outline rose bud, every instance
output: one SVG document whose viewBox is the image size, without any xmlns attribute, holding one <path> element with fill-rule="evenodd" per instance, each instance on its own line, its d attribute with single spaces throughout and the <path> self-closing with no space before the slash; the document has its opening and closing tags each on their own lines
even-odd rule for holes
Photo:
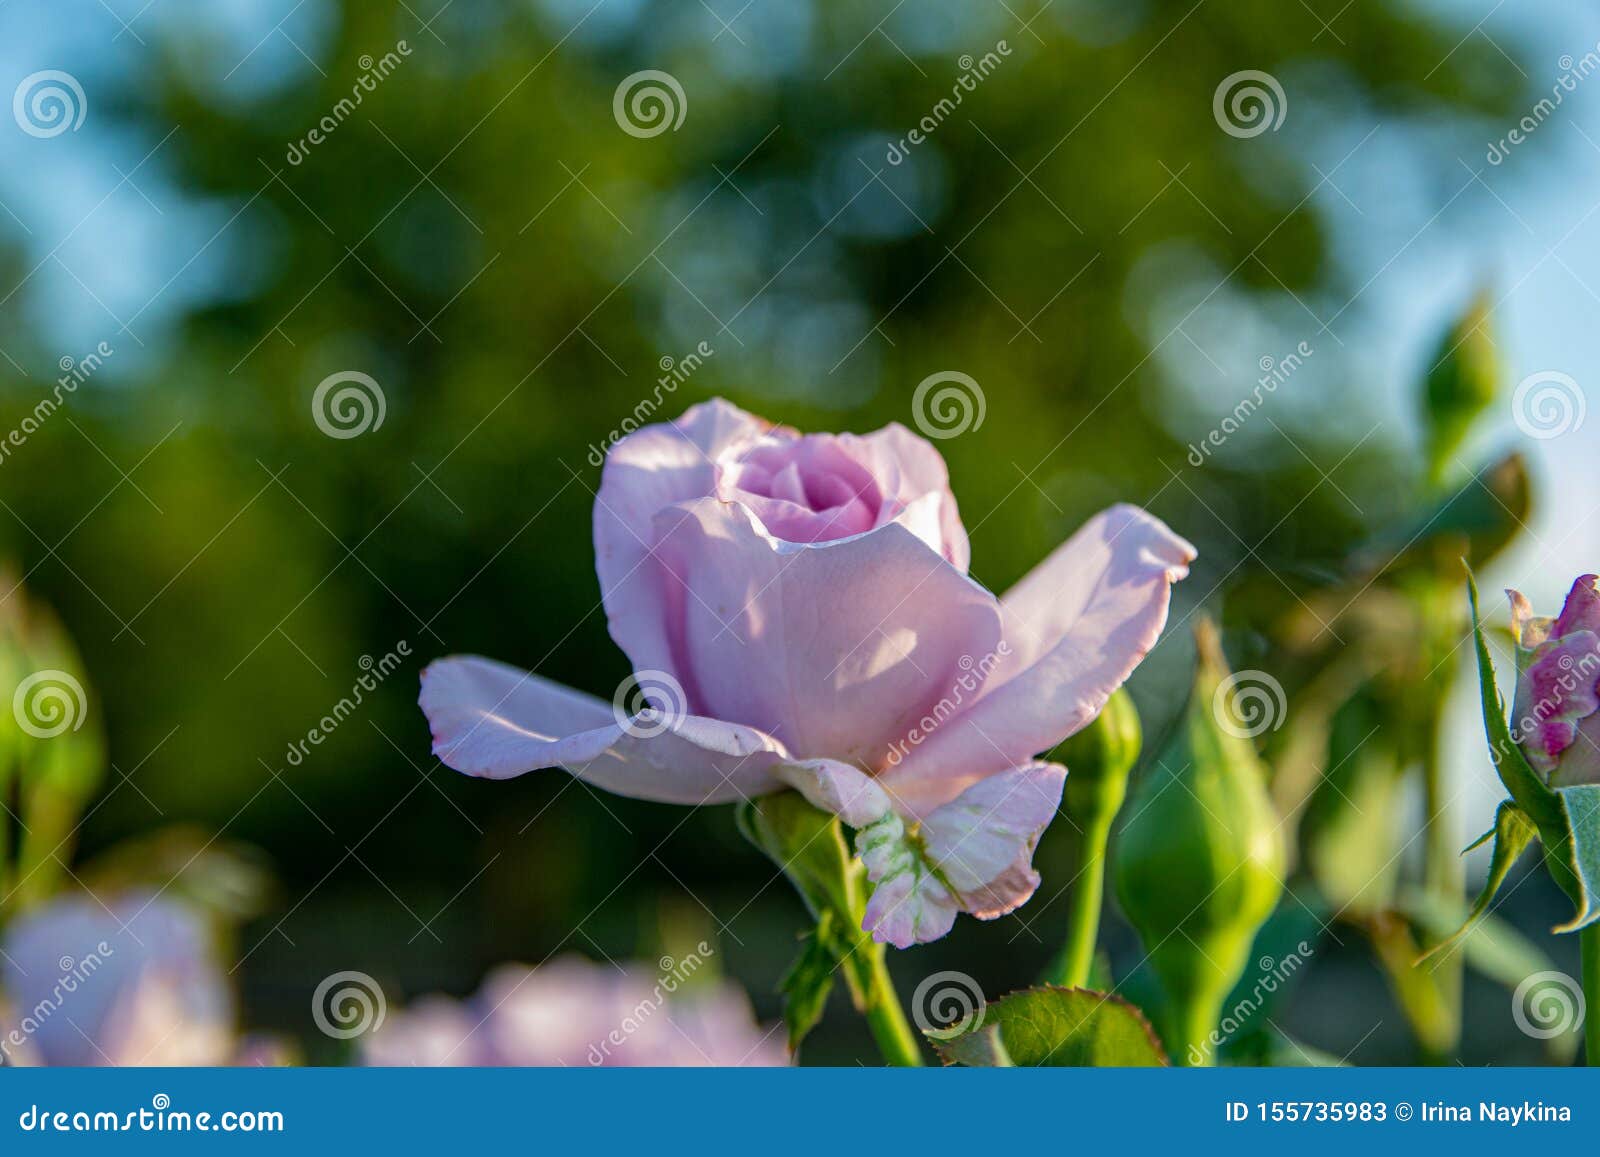
<svg viewBox="0 0 1600 1157">
<path fill-rule="evenodd" d="M 1517 646 L 1517 680 L 1510 731 L 1530 764 L 1552 787 L 1600 783 L 1600 700 L 1596 685 L 1600 677 L 1600 580 L 1593 574 L 1577 578 L 1558 617 L 1535 616 L 1527 599 L 1519 591 L 1508 591 Z"/>
<path fill-rule="evenodd" d="M 1255 935 L 1281 896 L 1285 856 L 1278 817 L 1268 797 L 1265 770 L 1246 731 L 1220 713 L 1239 682 L 1228 671 L 1214 627 L 1203 619 L 1196 628 L 1198 663 L 1190 702 L 1170 744 L 1143 778 L 1115 851 L 1116 884 L 1121 906 L 1139 934 L 1167 998 L 1165 1033 L 1170 1053 L 1192 1064 L 1210 1064 L 1216 1043 L 1214 1033 L 1225 998 L 1245 969 Z"/>
</svg>

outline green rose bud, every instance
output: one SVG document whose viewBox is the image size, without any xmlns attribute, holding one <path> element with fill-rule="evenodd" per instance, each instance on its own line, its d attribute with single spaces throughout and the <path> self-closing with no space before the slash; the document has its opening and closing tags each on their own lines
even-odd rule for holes
<svg viewBox="0 0 1600 1157">
<path fill-rule="evenodd" d="M 1268 796 L 1265 770 L 1245 729 L 1229 712 L 1228 698 L 1237 681 L 1229 672 L 1213 625 L 1203 619 L 1196 628 L 1198 663 L 1190 702 L 1171 742 L 1142 781 L 1116 848 L 1116 886 L 1123 910 L 1138 932 L 1167 997 L 1165 1032 L 1170 1053 L 1188 1064 L 1210 1064 L 1219 1040 L 1214 1036 L 1224 1000 L 1245 969 L 1257 930 L 1271 913 L 1282 893 L 1285 856 L 1279 821 Z"/>
<path fill-rule="evenodd" d="M 1432 481 L 1442 481 L 1449 473 L 1455 457 L 1475 421 L 1496 397 L 1501 377 L 1500 362 L 1488 328 L 1488 317 L 1494 305 L 1490 294 L 1485 289 L 1476 295 L 1465 312 L 1443 337 L 1431 361 L 1425 384 L 1424 422 L 1428 440 L 1428 457 Z"/>
</svg>

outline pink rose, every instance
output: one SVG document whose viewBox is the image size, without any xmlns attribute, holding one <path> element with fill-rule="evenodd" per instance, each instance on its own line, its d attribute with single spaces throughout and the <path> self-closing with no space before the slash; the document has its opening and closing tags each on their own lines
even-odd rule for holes
<svg viewBox="0 0 1600 1157">
<path fill-rule="evenodd" d="M 1560 616 L 1554 619 L 1534 615 L 1527 599 L 1517 591 L 1508 591 L 1517 641 L 1518 674 L 1511 731 L 1532 767 L 1554 787 L 1600 783 L 1600 695 L 1597 691 L 1600 668 L 1600 577 L 1584 574 L 1573 583 Z"/>
<path fill-rule="evenodd" d="M 440 760 L 467 774 L 500 779 L 555 765 L 619 795 L 683 804 L 721 803 L 793 787 L 858 830 L 857 846 L 875 886 L 865 925 L 876 937 L 901 947 L 942 937 L 960 910 L 988 919 L 1016 909 L 1037 887 L 1031 852 L 1058 805 L 1066 769 L 1033 759 L 1090 721 L 1156 641 L 1167 617 L 1170 584 L 1186 574 L 1194 548 L 1138 507 L 1116 506 L 1095 517 L 1000 600 L 968 576 L 969 545 L 938 451 L 897 424 L 868 435 L 798 434 L 715 400 L 618 441 L 606 459 L 594 514 L 597 568 L 611 635 L 631 660 L 648 705 L 635 712 L 486 659 L 452 656 L 424 670 L 421 700 Z"/>
</svg>

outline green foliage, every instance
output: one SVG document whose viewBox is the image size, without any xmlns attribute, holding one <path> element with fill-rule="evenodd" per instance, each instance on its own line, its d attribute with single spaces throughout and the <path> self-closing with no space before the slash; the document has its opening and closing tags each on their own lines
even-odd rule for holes
<svg viewBox="0 0 1600 1157">
<path fill-rule="evenodd" d="M 10 591 L 0 603 L 0 686 L 10 689 L 9 700 L 0 705 L 0 920 L 54 892 L 66 874 L 80 818 L 104 776 L 106 755 L 98 705 L 73 641 L 50 608 L 33 597 L 13 574 L 0 578 Z"/>
<path fill-rule="evenodd" d="M 932 1036 L 934 1047 L 947 1062 L 971 1065 L 1003 1065 L 1063 1067 L 1145 1067 L 1166 1065 L 1167 1060 L 1150 1025 L 1133 1005 L 1113 995 L 1087 990 L 1046 986 L 1013 993 L 987 1005 L 981 1017 L 973 1016 L 965 1030 L 952 1037 Z"/>
<path fill-rule="evenodd" d="M 1429 957 L 1452 948 L 1467 935 L 1485 914 L 1517 859 L 1537 835 L 1537 828 L 1513 802 L 1505 801 L 1497 808 L 1495 826 L 1466 849 L 1470 851 L 1488 841 L 1493 840 L 1491 863 L 1483 889 L 1459 930 L 1433 946 L 1421 959 L 1425 960 Z"/>
</svg>

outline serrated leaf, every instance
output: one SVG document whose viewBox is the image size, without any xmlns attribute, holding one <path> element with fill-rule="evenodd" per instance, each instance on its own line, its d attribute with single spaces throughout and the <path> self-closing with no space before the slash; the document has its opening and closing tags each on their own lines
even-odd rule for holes
<svg viewBox="0 0 1600 1157">
<path fill-rule="evenodd" d="M 1538 834 L 1537 827 L 1515 803 L 1504 800 L 1496 811 L 1495 827 L 1465 850 L 1469 852 L 1491 838 L 1493 842 L 1490 868 L 1483 888 L 1462 925 L 1453 933 L 1432 947 L 1417 960 L 1419 964 L 1440 953 L 1452 948 L 1463 940 L 1485 914 L 1516 861 Z"/>
<path fill-rule="evenodd" d="M 1138 1009 L 1119 997 L 1089 990 L 1043 986 L 1012 993 L 986 1006 L 981 1016 L 974 1016 L 961 1035 L 943 1040 L 931 1037 L 934 1047 L 948 1063 L 994 1064 L 982 1058 L 1004 1056 L 1016 1065 L 1031 1067 L 1140 1067 L 1163 1066 L 1168 1063 L 1152 1029 Z"/>
<path fill-rule="evenodd" d="M 1480 617 L 1478 592 L 1475 581 L 1469 568 L 1467 578 L 1478 664 L 1481 707 L 1491 755 L 1499 777 L 1514 801 L 1535 824 L 1548 842 L 1551 827 L 1563 822 L 1562 808 L 1555 794 L 1529 764 L 1511 735 L 1497 686 L 1494 665 Z"/>
<path fill-rule="evenodd" d="M 964 1034 L 939 1049 L 941 1055 L 947 1062 L 972 1067 L 1014 1067 L 1015 1063 L 1011 1058 L 1002 1040 L 999 1025 L 986 1025 L 981 1028 Z"/>
<path fill-rule="evenodd" d="M 837 953 L 831 942 L 831 926 L 834 920 L 833 912 L 825 913 L 817 928 L 806 935 L 800 954 L 780 982 L 779 990 L 783 997 L 783 1015 L 790 1053 L 797 1052 L 803 1040 L 820 1020 L 834 985 L 837 967 Z"/>
<path fill-rule="evenodd" d="M 1578 894 L 1572 897 L 1579 908 L 1572 920 L 1553 929 L 1557 933 L 1576 931 L 1600 920 L 1600 785 L 1586 784 L 1558 789 L 1555 794 L 1560 798 L 1565 824 L 1564 858 L 1574 875 Z"/>
</svg>

